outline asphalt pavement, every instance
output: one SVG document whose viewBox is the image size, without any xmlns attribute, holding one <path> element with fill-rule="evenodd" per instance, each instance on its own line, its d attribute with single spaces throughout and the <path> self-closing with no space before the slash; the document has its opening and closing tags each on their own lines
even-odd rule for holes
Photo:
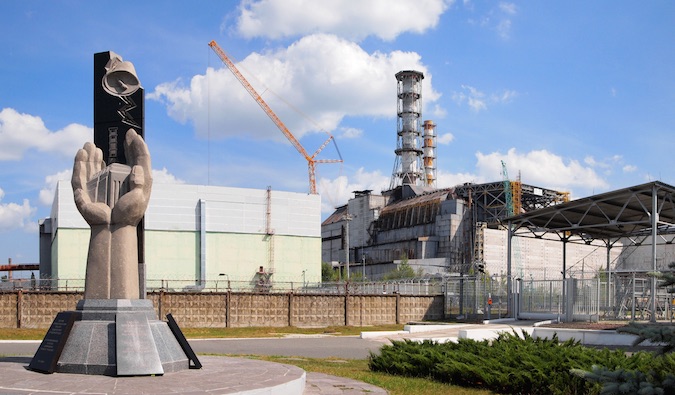
<svg viewBox="0 0 675 395">
<path fill-rule="evenodd" d="M 243 355 L 248 354 L 259 355 L 292 356 L 316 358 L 366 359 L 371 351 L 375 352 L 383 345 L 381 341 L 360 338 L 356 336 L 334 336 L 308 335 L 279 338 L 214 339 L 189 339 L 190 344 L 196 354 L 228 354 Z M 0 344 L 0 355 L 9 356 L 33 356 L 41 341 L 10 341 L 2 340 Z"/>
<path fill-rule="evenodd" d="M 357 359 L 366 359 L 371 352 L 377 352 L 383 344 L 387 344 L 392 340 L 410 339 L 415 340 L 431 339 L 440 341 L 455 340 L 458 336 L 460 330 L 476 329 L 509 330 L 513 328 L 533 326 L 533 321 L 510 321 L 490 324 L 415 325 L 412 331 L 372 332 L 365 332 L 360 336 L 307 335 L 297 334 L 271 338 L 229 338 L 207 339 L 188 339 L 191 346 L 197 354 L 261 355 L 269 355 L 295 357 Z M 0 355 L 11 356 L 33 356 L 41 341 L 22 341 L 0 340 Z"/>
</svg>

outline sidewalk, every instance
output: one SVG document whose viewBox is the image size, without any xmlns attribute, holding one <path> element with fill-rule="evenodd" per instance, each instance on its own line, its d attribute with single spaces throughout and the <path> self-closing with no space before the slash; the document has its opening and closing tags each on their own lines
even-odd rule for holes
<svg viewBox="0 0 675 395">
<path fill-rule="evenodd" d="M 514 330 L 519 331 L 523 329 L 530 332 L 534 327 L 536 321 L 521 321 L 510 319 L 488 321 L 481 323 L 434 324 L 413 324 L 405 325 L 403 331 L 380 332 L 361 332 L 361 338 L 386 343 L 393 341 L 407 339 L 417 341 L 430 340 L 442 343 L 450 341 L 455 342 L 460 338 L 470 338 L 478 340 L 496 337 L 498 333 L 506 331 L 510 332 Z"/>
<path fill-rule="evenodd" d="M 205 368 L 197 370 L 185 370 L 160 376 L 113 377 L 97 375 L 69 374 L 65 373 L 45 374 L 34 372 L 26 369 L 32 357 L 8 357 L 0 358 L 0 394 L 28 395 L 33 394 L 71 394 L 84 395 L 171 394 L 212 395 L 224 394 L 271 395 L 298 394 L 304 384 L 304 395 L 360 395 L 364 394 L 379 395 L 388 394 L 384 389 L 359 381 L 319 373 L 305 372 L 296 366 L 239 358 L 207 356 L 200 356 Z"/>
</svg>

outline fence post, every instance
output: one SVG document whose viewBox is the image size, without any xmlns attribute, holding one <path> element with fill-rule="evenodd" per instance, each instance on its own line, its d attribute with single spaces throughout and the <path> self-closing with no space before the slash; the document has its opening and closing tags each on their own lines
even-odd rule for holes
<svg viewBox="0 0 675 395">
<path fill-rule="evenodd" d="M 161 288 L 158 295 L 158 303 L 157 301 L 158 307 L 158 315 L 160 318 L 163 317 L 163 298 L 164 290 L 165 289 Z"/>
<path fill-rule="evenodd" d="M 348 284 L 350 283 L 346 283 L 345 286 L 344 308 L 344 314 L 345 314 L 344 318 L 345 326 L 349 326 L 350 325 L 349 314 L 349 289 Z"/>
<path fill-rule="evenodd" d="M 599 277 L 598 275 L 597 282 L 597 309 L 596 313 L 598 318 L 597 317 L 598 322 L 600 320 L 601 308 L 600 304 L 601 302 L 601 282 Z M 609 313 L 608 309 L 606 313 Z"/>
<path fill-rule="evenodd" d="M 293 316 L 294 296 L 292 291 L 288 293 L 288 327 L 292 327 L 294 323 L 293 320 Z"/>
<path fill-rule="evenodd" d="M 395 305 L 395 322 L 397 325 L 401 323 L 400 314 L 401 310 L 400 309 L 400 300 L 401 298 L 400 293 L 397 292 L 396 294 Z"/>
<path fill-rule="evenodd" d="M 231 295 L 231 289 L 230 291 L 229 286 L 228 284 L 228 289 L 225 296 L 225 324 L 226 328 L 231 328 L 230 317 Z"/>
<path fill-rule="evenodd" d="M 566 322 L 572 322 L 574 315 L 574 307 L 576 296 L 576 279 L 570 277 L 565 279 L 565 285 L 564 283 L 565 290 L 564 294 L 566 295 L 564 302 L 563 300 L 564 305 L 565 319 Z"/>
<path fill-rule="evenodd" d="M 22 306 L 23 292 L 20 288 L 17 292 L 17 302 L 16 307 L 17 311 L 16 315 L 17 323 L 17 328 L 21 328 L 22 314 Z"/>
</svg>

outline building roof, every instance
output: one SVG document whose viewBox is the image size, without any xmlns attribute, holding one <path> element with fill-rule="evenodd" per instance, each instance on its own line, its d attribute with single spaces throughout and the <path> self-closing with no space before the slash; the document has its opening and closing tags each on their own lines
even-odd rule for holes
<svg viewBox="0 0 675 395">
<path fill-rule="evenodd" d="M 384 215 L 390 212 L 394 212 L 408 207 L 420 205 L 430 202 L 435 201 L 439 202 L 445 200 L 449 194 L 453 190 L 450 188 L 448 189 L 441 189 L 430 192 L 413 197 L 405 199 L 399 200 L 388 205 L 381 210 L 380 215 Z"/>
<path fill-rule="evenodd" d="M 610 240 L 625 237 L 651 235 L 653 211 L 657 213 L 657 228 L 659 234 L 675 234 L 675 187 L 656 181 L 583 198 L 510 217 L 504 220 L 514 226 L 517 234 L 539 237 L 545 233 L 556 233 L 562 239 L 576 237 L 587 242 L 596 239 Z"/>
<path fill-rule="evenodd" d="M 343 220 L 344 215 L 348 213 L 348 206 L 346 205 L 342 205 L 344 206 L 337 207 L 333 213 L 321 223 L 322 226 L 330 224 L 339 222 Z"/>
</svg>

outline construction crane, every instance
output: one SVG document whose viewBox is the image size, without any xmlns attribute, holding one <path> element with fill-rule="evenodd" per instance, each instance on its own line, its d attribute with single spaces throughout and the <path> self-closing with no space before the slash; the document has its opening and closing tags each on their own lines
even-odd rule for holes
<svg viewBox="0 0 675 395">
<path fill-rule="evenodd" d="M 332 141 L 335 144 L 333 136 L 329 134 L 329 138 L 311 155 L 310 155 L 291 132 L 241 73 L 230 58 L 216 42 L 214 39 L 208 44 L 230 70 L 253 98 L 290 142 L 296 149 L 308 162 L 309 184 L 309 194 L 317 194 L 315 169 L 317 163 L 339 163 L 343 162 L 338 149 L 338 155 L 341 159 L 325 159 L 319 160 L 315 159 L 320 152 Z"/>
<path fill-rule="evenodd" d="M 506 211 L 506 216 L 513 216 L 521 213 L 522 207 L 522 185 L 519 176 L 517 181 L 510 181 L 509 178 L 506 163 L 502 160 L 501 162 L 504 187 Z"/>
<path fill-rule="evenodd" d="M 501 162 L 502 166 L 503 181 L 506 204 L 506 217 L 508 217 L 519 214 L 522 206 L 521 199 L 521 184 L 519 176 L 518 181 L 512 182 L 509 179 L 506 163 L 502 160 Z M 521 278 L 523 277 L 523 268 L 521 263 L 520 250 L 518 241 L 518 237 L 514 237 L 512 242 L 512 246 L 514 258 L 514 267 L 516 275 Z"/>
<path fill-rule="evenodd" d="M 505 198 L 506 214 L 507 217 L 514 215 L 514 210 L 513 199 L 510 180 L 509 181 L 508 171 L 505 163 L 502 159 L 501 163 L 502 167 L 502 172 Z"/>
</svg>

